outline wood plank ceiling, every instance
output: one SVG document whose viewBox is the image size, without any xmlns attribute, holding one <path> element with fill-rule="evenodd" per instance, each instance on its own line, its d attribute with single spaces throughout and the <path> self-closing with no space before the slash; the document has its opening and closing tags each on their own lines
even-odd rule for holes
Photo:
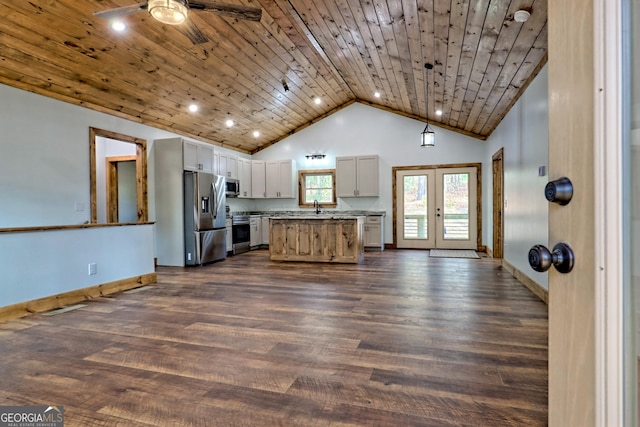
<svg viewBox="0 0 640 427">
<path fill-rule="evenodd" d="M 353 102 L 361 102 L 423 121 L 427 115 L 430 123 L 482 139 L 489 136 L 545 62 L 547 54 L 547 0 L 223 0 L 227 3 L 263 8 L 260 23 L 219 16 L 212 12 L 191 10 L 189 17 L 209 41 L 194 45 L 179 28 L 160 23 L 144 11 L 124 17 L 126 32 L 114 33 L 106 20 L 93 16 L 94 12 L 135 4 L 137 0 L 0 0 L 0 83 L 105 112 L 204 141 L 252 154 Z M 524 23 L 514 22 L 514 12 L 520 9 L 531 11 L 531 17 Z M 186 107 L 195 102 L 200 110 L 192 114 Z M 425 73 L 424 63 L 434 64 L 434 69 Z M 236 123 L 230 128 L 224 124 L 229 118 Z"/>
</svg>

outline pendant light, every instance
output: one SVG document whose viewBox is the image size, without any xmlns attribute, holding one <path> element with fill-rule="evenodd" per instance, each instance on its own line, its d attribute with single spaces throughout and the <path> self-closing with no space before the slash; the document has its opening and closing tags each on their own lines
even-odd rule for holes
<svg viewBox="0 0 640 427">
<path fill-rule="evenodd" d="M 429 127 L 428 118 L 428 87 L 427 83 L 428 79 L 428 70 L 432 69 L 433 65 L 429 63 L 425 63 L 425 90 L 426 118 L 426 125 L 424 129 L 421 134 L 421 147 L 435 147 L 435 134 L 433 130 Z"/>
<path fill-rule="evenodd" d="M 186 20 L 188 13 L 188 8 L 186 0 L 149 0 L 147 4 L 147 8 L 150 14 L 157 20 L 163 23 L 171 25 L 177 25 L 181 24 Z"/>
</svg>

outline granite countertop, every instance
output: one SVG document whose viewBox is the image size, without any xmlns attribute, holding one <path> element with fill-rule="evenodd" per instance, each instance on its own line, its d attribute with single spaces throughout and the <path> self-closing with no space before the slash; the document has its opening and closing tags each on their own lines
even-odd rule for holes
<svg viewBox="0 0 640 427">
<path fill-rule="evenodd" d="M 309 210 L 274 211 L 260 211 L 238 212 L 232 212 L 231 215 L 247 215 L 275 217 L 303 217 L 314 218 L 318 217 L 331 218 L 341 218 L 348 217 L 352 218 L 362 216 L 382 216 L 386 215 L 386 211 L 345 210 L 321 210 L 321 214 L 315 214 L 313 210 L 309 209 Z"/>
<path fill-rule="evenodd" d="M 303 215 L 294 215 L 274 216 L 270 216 L 270 218 L 275 219 L 282 219 L 305 220 L 329 220 L 327 219 L 337 220 L 356 219 L 360 218 L 364 219 L 365 216 L 361 215 L 351 215 L 329 214 L 307 214 Z"/>
</svg>

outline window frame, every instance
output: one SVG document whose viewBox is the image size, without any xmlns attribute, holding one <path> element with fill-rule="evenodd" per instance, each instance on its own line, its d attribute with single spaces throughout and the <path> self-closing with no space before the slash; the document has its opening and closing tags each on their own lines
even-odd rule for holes
<svg viewBox="0 0 640 427">
<path fill-rule="evenodd" d="M 336 180 L 336 169 L 314 169 L 312 170 L 298 170 L 298 199 L 300 208 L 314 208 L 313 203 L 304 203 L 305 198 L 306 182 L 306 175 L 332 175 L 332 202 L 328 202 L 320 203 L 319 208 L 333 208 L 337 207 Z"/>
</svg>

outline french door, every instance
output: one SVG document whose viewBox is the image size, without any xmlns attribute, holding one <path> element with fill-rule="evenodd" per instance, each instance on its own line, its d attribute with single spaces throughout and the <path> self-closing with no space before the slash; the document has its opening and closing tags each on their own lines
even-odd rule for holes
<svg viewBox="0 0 640 427">
<path fill-rule="evenodd" d="M 477 167 L 422 169 L 399 169 L 395 170 L 396 194 L 396 247 L 403 248 L 430 249 L 434 248 L 461 249 L 477 249 Z"/>
</svg>

